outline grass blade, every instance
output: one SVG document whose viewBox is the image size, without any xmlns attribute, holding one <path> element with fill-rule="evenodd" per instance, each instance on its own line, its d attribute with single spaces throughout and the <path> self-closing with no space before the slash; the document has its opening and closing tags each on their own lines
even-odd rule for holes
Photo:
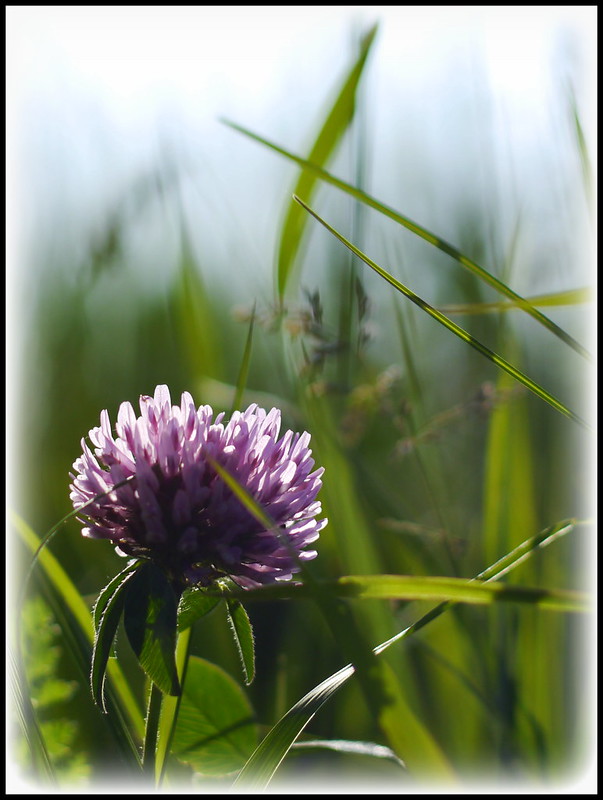
<svg viewBox="0 0 603 800">
<path fill-rule="evenodd" d="M 581 304 L 594 300 L 593 293 L 588 287 L 533 296 L 526 298 L 533 306 L 564 306 Z M 467 314 L 485 314 L 494 312 L 498 313 L 516 310 L 521 307 L 515 302 L 494 302 L 460 304 L 440 306 L 439 310 L 446 313 Z"/>
<path fill-rule="evenodd" d="M 418 766 L 433 773 L 452 778 L 452 769 L 436 741 L 415 715 L 407 702 L 394 672 L 386 663 L 375 660 L 373 652 L 349 607 L 333 594 L 329 586 L 318 582 L 299 559 L 300 572 L 305 581 L 303 587 L 317 604 L 325 618 L 345 658 L 353 664 L 352 670 L 357 676 L 368 707 L 393 749 L 399 754 L 404 753 L 405 759 L 412 767 Z M 266 513 L 227 471 L 212 459 L 208 459 L 214 468 L 249 511 L 269 529 L 276 527 Z M 249 590 L 249 600 L 255 592 Z M 226 595 L 227 590 L 221 589 Z"/>
<path fill-rule="evenodd" d="M 37 561 L 53 586 L 67 609 L 71 612 L 79 628 L 92 649 L 94 641 L 94 630 L 92 616 L 89 609 L 78 591 L 55 557 L 46 549 L 41 549 L 40 540 L 27 524 L 17 515 L 13 515 L 14 524 L 21 538 L 25 544 L 33 553 L 37 553 Z M 143 718 L 137 703 L 118 664 L 115 660 L 109 659 L 107 672 L 111 680 L 112 686 L 129 721 L 135 734 L 141 738 L 144 727 Z"/>
<path fill-rule="evenodd" d="M 293 161 L 307 170 L 313 172 L 316 176 L 390 218 L 427 242 L 451 257 L 497 291 L 507 297 L 561 340 L 585 358 L 590 359 L 591 355 L 583 346 L 525 299 L 474 261 L 463 254 L 451 244 L 364 192 L 332 175 L 320 166 L 298 156 L 233 122 L 223 119 L 222 122 L 235 130 L 268 147 L 288 159 Z"/>
<path fill-rule="evenodd" d="M 235 787 L 260 791 L 266 787 L 291 747 L 308 724 L 320 709 L 355 672 L 354 667 L 350 663 L 315 687 L 291 708 L 266 735 L 235 781 Z M 575 527 L 575 521 L 563 521 L 527 540 L 476 576 L 475 581 L 495 581 L 505 575 L 532 555 L 537 549 L 545 547 L 570 531 Z M 377 656 L 395 643 L 415 633 L 453 606 L 453 602 L 445 601 L 432 609 L 411 625 L 372 650 Z"/>
<path fill-rule="evenodd" d="M 543 609 L 567 612 L 583 612 L 589 609 L 587 595 L 581 592 L 505 585 L 496 583 L 482 583 L 458 578 L 390 575 L 376 576 L 346 576 L 338 579 L 334 588 L 336 593 L 346 597 L 416 600 L 427 599 L 490 605 L 501 602 L 513 602 L 533 604 Z"/>
<path fill-rule="evenodd" d="M 497 366 L 505 371 L 558 411 L 584 427 L 588 427 L 587 423 L 558 400 L 531 379 L 500 356 L 495 353 L 466 331 L 418 296 L 372 260 L 333 228 L 303 201 L 299 197 L 295 197 L 296 201 L 321 223 L 324 227 L 370 267 L 399 291 L 428 314 L 453 333 L 487 358 Z"/>
<path fill-rule="evenodd" d="M 348 75 L 316 139 L 309 156 L 309 161 L 315 164 L 324 165 L 333 153 L 348 127 L 354 115 L 356 91 L 372 44 L 377 31 L 377 24 L 368 31 L 362 42 L 359 55 Z M 305 229 L 307 220 L 299 207 L 290 203 L 282 229 L 278 249 L 277 274 L 277 288 L 279 300 L 283 300 Z M 312 196 L 318 176 L 313 171 L 303 170 L 296 184 L 294 193 L 300 193 L 307 197 Z"/>
<path fill-rule="evenodd" d="M 346 753 L 356 755 L 361 755 L 373 758 L 390 760 L 404 768 L 404 764 L 390 748 L 371 742 L 354 741 L 333 739 L 325 740 L 321 739 L 317 740 L 312 739 L 301 742 L 297 742 L 293 747 L 294 750 L 301 750 L 305 749 L 314 750 L 328 750 L 340 753 Z"/>
<path fill-rule="evenodd" d="M 92 693 L 95 703 L 106 713 L 103 688 L 109 657 L 125 601 L 125 590 L 128 583 L 135 574 L 134 570 L 128 568 L 124 577 L 123 573 L 118 574 L 119 582 L 111 581 L 108 587 L 109 591 L 101 594 L 94 611 L 95 623 L 95 636 L 92 657 L 90 680 Z"/>
<path fill-rule="evenodd" d="M 238 599 L 234 598 L 226 598 L 227 617 L 240 658 L 245 682 L 246 685 L 251 685 L 255 676 L 255 649 L 253 632 L 250 620 L 244 607 Z"/>
<path fill-rule="evenodd" d="M 257 728 L 252 707 L 245 693 L 237 682 L 219 666 L 194 655 L 189 658 L 187 669 L 187 679 L 184 685 L 178 718 L 171 747 L 172 755 L 181 762 L 191 765 L 195 771 L 206 777 L 219 777 L 236 773 L 257 746 L 258 738 Z"/>
<path fill-rule="evenodd" d="M 28 690 L 24 667 L 17 664 L 14 654 L 9 651 L 10 668 L 11 672 L 10 681 L 13 697 L 13 707 L 17 715 L 23 735 L 28 747 L 31 758 L 31 764 L 35 775 L 42 777 L 56 788 L 57 783 L 53 768 L 40 727 L 38 723 L 33 705 Z"/>
</svg>

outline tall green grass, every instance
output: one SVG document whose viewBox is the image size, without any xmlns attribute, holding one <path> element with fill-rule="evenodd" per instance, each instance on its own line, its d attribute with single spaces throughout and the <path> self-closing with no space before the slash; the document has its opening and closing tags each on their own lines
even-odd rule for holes
<svg viewBox="0 0 603 800">
<path fill-rule="evenodd" d="M 284 588 L 231 599 L 226 616 L 221 603 L 180 632 L 176 664 L 184 692 L 153 711 L 158 748 L 149 752 L 149 725 L 143 727 L 148 688 L 118 626 L 115 657 L 106 647 L 108 717 L 95 706 L 87 685 L 94 638 L 92 610 L 96 596 L 124 565 L 106 543 L 83 540 L 72 516 L 38 557 L 19 616 L 54 615 L 58 637 L 34 651 L 49 680 L 71 682 L 72 692 L 44 705 L 28 638 L 23 636 L 16 705 L 24 722 L 18 769 L 63 786 L 85 760 L 84 780 L 95 786 L 112 774 L 145 768 L 165 787 L 201 790 L 243 785 L 262 787 L 272 778 L 298 782 L 313 775 L 340 783 L 361 779 L 402 792 L 438 777 L 449 785 L 477 779 L 551 782 L 580 769 L 586 729 L 588 647 L 581 623 L 589 608 L 583 560 L 593 528 L 583 520 L 591 513 L 574 475 L 585 474 L 590 435 L 579 423 L 583 386 L 571 384 L 587 347 L 537 307 L 563 303 L 579 314 L 589 297 L 579 285 L 527 299 L 460 249 L 326 170 L 355 121 L 356 94 L 376 42 L 374 29 L 364 39 L 304 158 L 255 134 L 256 142 L 296 162 L 301 170 L 282 202 L 283 218 L 275 227 L 274 304 L 253 297 L 245 322 L 234 321 L 229 293 L 212 277 L 226 266 L 199 258 L 182 217 L 179 257 L 166 293 L 132 293 L 129 264 L 116 253 L 114 215 L 103 247 L 95 242 L 93 264 L 66 253 L 63 267 L 42 275 L 23 380 L 21 487 L 12 535 L 26 564 L 42 538 L 69 510 L 68 475 L 82 438 L 106 407 L 113 417 L 119 403 L 168 382 L 174 398 L 185 389 L 218 412 L 253 402 L 282 407 L 286 426 L 310 431 L 316 463 L 325 467 L 321 499 L 330 523 L 321 536 L 318 559 L 306 570 L 303 590 Z M 344 199 L 398 222 L 400 234 L 412 231 L 429 248 L 450 256 L 455 307 L 445 313 L 413 291 L 416 265 L 395 259 L 372 258 L 333 225 L 326 232 L 311 219 L 334 186 Z M 65 724 L 76 719 L 80 737 L 70 740 L 70 756 L 54 751 L 43 723 Z M 317 286 L 306 285 L 308 238 L 323 236 Z M 466 270 L 507 298 L 477 301 Z M 244 601 L 255 636 L 255 662 L 245 621 L 236 603 Z M 375 346 L 367 332 L 373 322 L 381 322 L 381 340 Z M 515 325 L 511 307 L 538 326 Z M 481 219 L 463 220 L 479 237 Z M 440 324 L 461 313 L 464 325 Z M 196 725 L 202 725 L 207 739 L 200 745 Z M 102 677 L 93 675 L 98 697 Z"/>
</svg>

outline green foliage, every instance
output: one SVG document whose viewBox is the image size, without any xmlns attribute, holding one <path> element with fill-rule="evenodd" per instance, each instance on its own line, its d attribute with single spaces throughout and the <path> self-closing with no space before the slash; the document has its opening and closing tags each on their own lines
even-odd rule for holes
<svg viewBox="0 0 603 800">
<path fill-rule="evenodd" d="M 589 290 L 568 288 L 523 297 L 453 244 L 324 169 L 355 121 L 357 92 L 375 33 L 372 29 L 317 131 L 307 160 L 230 124 L 301 167 L 294 191 L 305 201 L 318 199 L 319 179 L 428 242 L 430 255 L 453 259 L 448 280 L 438 273 L 434 291 L 442 302 L 427 303 L 414 289 L 432 264 L 402 258 L 395 239 L 388 253 L 369 260 L 356 241 L 330 231 L 377 274 L 363 273 L 332 237 L 321 237 L 317 272 L 301 255 L 310 217 L 302 206 L 283 196 L 284 223 L 278 231 L 277 308 L 261 307 L 261 289 L 243 326 L 232 321 L 230 296 L 214 277 L 229 266 L 197 255 L 183 224 L 177 267 L 164 293 L 132 290 L 131 270 L 124 258 L 129 219 L 114 210 L 108 215 L 106 244 L 91 244 L 90 259 L 65 258 L 71 275 L 42 274 L 30 340 L 27 382 L 44 387 L 43 409 L 25 391 L 28 439 L 24 442 L 25 511 L 14 527 L 31 555 L 45 542 L 32 573 L 46 580 L 53 617 L 37 598 L 27 600 L 24 617 L 25 666 L 39 727 L 28 723 L 27 698 L 19 698 L 34 772 L 77 777 L 107 769 L 97 730 L 116 739 L 134 767 L 157 785 L 192 785 L 193 774 L 263 789 L 307 733 L 332 759 L 364 742 L 363 757 L 391 763 L 401 781 L 463 780 L 481 772 L 514 777 L 557 776 L 570 766 L 584 724 L 579 695 L 584 670 L 578 643 L 580 613 L 590 608 L 581 570 L 588 508 L 577 485 L 589 439 L 575 422 L 582 393 L 573 351 L 587 352 L 566 329 L 537 310 L 539 305 L 581 314 Z M 97 423 L 99 411 L 153 389 L 161 381 L 227 413 L 246 399 L 280 406 L 288 427 L 310 431 L 316 462 L 326 468 L 321 499 L 330 523 L 321 535 L 317 561 L 301 565 L 302 586 L 283 585 L 244 592 L 230 586 L 174 592 L 167 577 L 149 562 L 125 567 L 106 542 L 83 540 L 69 510 L 67 477 L 82 435 Z M 465 230 L 478 253 L 489 251 L 478 212 L 458 221 L 458 242 Z M 224 469 L 219 474 L 249 511 L 269 526 L 271 521 Z M 78 686 L 60 675 L 61 653 L 68 653 L 82 670 Z M 507 299 L 500 303 L 474 290 L 478 280 Z M 141 713 L 144 678 L 151 683 L 146 728 Z M 378 264 L 395 263 L 405 270 L 404 284 Z M 546 345 L 522 326 L 535 318 Z M 108 713 L 99 713 L 86 690 L 90 667 L 94 698 Z M 573 109 L 582 162 L 587 163 L 578 117 Z M 465 315 L 466 327 L 455 324 L 444 313 Z M 347 761 L 332 760 L 344 780 Z M 499 250 L 512 253 L 514 244 L 499 240 Z M 296 295 L 293 268 L 303 287 Z M 52 533 L 40 540 L 33 529 Z"/>
<path fill-rule="evenodd" d="M 60 782 L 85 781 L 90 775 L 89 754 L 79 746 L 80 724 L 74 714 L 75 708 L 68 703 L 82 693 L 82 687 L 72 680 L 66 680 L 59 676 L 59 664 L 62 654 L 61 629 L 56 623 L 47 605 L 39 595 L 27 601 L 23 610 L 21 627 L 24 655 L 24 670 L 31 699 L 38 722 L 40 733 L 45 745 L 52 768 Z M 31 750 L 22 739 L 18 745 L 18 757 L 23 767 L 30 768 Z"/>
<path fill-rule="evenodd" d="M 103 690 L 108 660 L 113 647 L 113 643 L 122 614 L 126 597 L 125 593 L 128 583 L 134 577 L 135 571 L 142 564 L 134 563 L 118 574 L 99 595 L 93 611 L 95 635 L 90 678 L 92 693 L 95 701 L 106 713 Z"/>
<path fill-rule="evenodd" d="M 308 159 L 311 163 L 324 166 L 337 147 L 352 121 L 356 106 L 356 94 L 369 52 L 377 32 L 377 26 L 373 26 L 364 36 L 358 57 L 346 78 L 314 142 Z M 302 241 L 306 226 L 306 219 L 296 204 L 289 202 L 279 241 L 277 268 L 277 288 L 279 301 L 283 301 L 290 278 Z M 293 192 L 309 199 L 313 193 L 318 178 L 313 172 L 302 170 Z"/>
<path fill-rule="evenodd" d="M 207 776 L 219 776 L 238 772 L 251 754 L 257 742 L 257 730 L 251 705 L 243 692 L 233 679 L 218 666 L 193 655 L 188 664 L 185 684 L 172 745 L 172 753 L 180 760 L 191 765 L 195 771 Z"/>
<path fill-rule="evenodd" d="M 243 605 L 239 600 L 228 598 L 226 604 L 228 622 L 233 634 L 234 639 L 241 661 L 245 683 L 248 685 L 252 683 L 255 676 L 255 648 L 252 627 L 247 613 Z"/>
<path fill-rule="evenodd" d="M 125 587 L 124 616 L 124 625 L 128 639 L 143 669 L 148 676 L 162 692 L 178 696 L 181 690 L 178 679 L 175 657 L 178 599 L 166 575 L 151 562 L 146 562 L 135 572 Z"/>
</svg>

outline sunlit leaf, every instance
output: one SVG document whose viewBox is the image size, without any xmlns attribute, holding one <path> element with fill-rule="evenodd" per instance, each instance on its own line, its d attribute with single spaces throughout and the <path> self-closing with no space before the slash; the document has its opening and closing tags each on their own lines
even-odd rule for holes
<svg viewBox="0 0 603 800">
<path fill-rule="evenodd" d="M 126 596 L 125 591 L 129 583 L 135 576 L 135 567 L 129 566 L 108 584 L 101 593 L 94 610 L 95 631 L 90 680 L 92 694 L 95 702 L 106 713 L 106 709 L 103 690 L 107 665 L 113 642 L 123 610 Z"/>
<path fill-rule="evenodd" d="M 363 39 L 358 57 L 346 78 L 341 90 L 331 108 L 310 152 L 309 161 L 318 165 L 324 165 L 333 153 L 353 118 L 356 104 L 356 95 L 358 84 L 364 68 L 366 60 L 377 31 L 376 24 L 368 32 Z M 306 219 L 300 209 L 288 200 L 288 210 L 281 232 L 278 249 L 277 276 L 278 299 L 283 299 L 306 226 Z M 317 179 L 316 174 L 310 171 L 302 170 L 293 192 L 308 197 L 312 197 Z"/>
<path fill-rule="evenodd" d="M 188 665 L 177 722 L 172 742 L 172 752 L 179 760 L 192 765 L 197 772 L 210 776 L 224 775 L 238 771 L 252 753 L 257 741 L 257 732 L 252 708 L 243 691 L 230 676 L 219 667 L 199 657 L 191 656 Z"/>
<path fill-rule="evenodd" d="M 252 683 L 255 675 L 255 651 L 253 631 L 250 620 L 244 607 L 239 600 L 228 598 L 226 602 L 228 620 L 239 655 L 243 671 L 245 682 L 248 685 Z"/>
<path fill-rule="evenodd" d="M 219 602 L 219 596 L 207 594 L 202 588 L 192 587 L 184 591 L 179 601 L 177 615 L 177 623 L 178 631 L 183 631 L 190 627 L 193 623 L 207 614 L 215 608 Z"/>
</svg>

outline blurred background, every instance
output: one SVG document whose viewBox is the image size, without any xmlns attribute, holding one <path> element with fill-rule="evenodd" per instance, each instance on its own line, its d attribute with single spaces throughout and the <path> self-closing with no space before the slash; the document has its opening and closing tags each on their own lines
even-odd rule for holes
<svg viewBox="0 0 603 800">
<path fill-rule="evenodd" d="M 222 123 L 227 118 L 303 157 L 307 155 L 370 24 L 380 24 L 358 91 L 355 120 L 327 168 L 458 247 L 525 296 L 565 296 L 565 302 L 543 309 L 555 322 L 588 347 L 594 348 L 592 294 L 594 289 L 592 177 L 594 173 L 595 7 L 393 7 L 389 6 L 11 7 L 7 9 L 8 410 L 10 503 L 40 536 L 69 511 L 69 469 L 104 407 L 114 420 L 118 405 L 167 382 L 175 400 L 188 389 L 198 402 L 229 410 L 240 368 L 253 306 L 257 315 L 245 401 L 282 407 L 286 426 L 311 430 L 317 459 L 337 476 L 323 498 L 331 524 L 322 537 L 318 573 L 327 576 L 366 571 L 472 576 L 515 544 L 560 519 L 591 513 L 591 438 L 537 399 L 501 380 L 493 367 L 403 301 L 316 225 L 310 225 L 281 326 L 274 306 L 276 248 L 299 168 Z M 565 619 L 545 622 L 537 663 L 560 662 L 548 688 L 532 700 L 527 733 L 509 704 L 531 688 L 508 690 L 520 670 L 502 639 L 537 636 L 503 611 L 494 650 L 484 642 L 483 686 L 509 684 L 497 697 L 500 724 L 491 727 L 477 707 L 467 710 L 462 692 L 430 647 L 457 652 L 457 668 L 472 669 L 456 626 L 398 665 L 417 700 L 417 711 L 459 767 L 548 768 L 575 737 L 574 673 L 566 643 L 577 633 Z M 501 299 L 439 251 L 331 187 L 320 186 L 315 204 L 324 217 L 432 305 L 449 308 Z M 281 606 L 251 609 L 258 639 L 259 675 L 249 695 L 265 725 L 340 665 L 340 656 L 312 610 Z M 593 410 L 589 366 L 532 320 L 516 312 L 467 314 L 455 319 L 585 417 Z M 83 541 L 72 520 L 52 546 L 82 593 L 93 598 L 122 564 L 107 546 Z M 322 713 L 316 726 L 324 736 L 379 737 L 353 688 L 345 698 Z M 523 578 L 573 589 L 584 568 L 581 535 Z M 78 720 L 82 757 L 73 770 L 95 775 L 93 708 Z M 198 652 L 237 673 L 236 656 L 217 626 Z M 364 616 L 373 645 L 397 629 L 399 609 Z M 85 686 L 48 719 L 70 717 Z M 493 452 L 505 442 L 514 452 L 499 456 L 508 471 L 495 472 Z M 65 653 L 55 668 L 65 681 L 74 677 Z M 494 422 L 498 400 L 506 410 L 507 435 Z M 470 717 L 460 738 L 454 720 L 461 707 Z M 563 707 L 546 709 L 558 689 Z M 532 653 L 522 658 L 539 678 Z M 506 653 L 495 670 L 491 653 Z"/>
</svg>

